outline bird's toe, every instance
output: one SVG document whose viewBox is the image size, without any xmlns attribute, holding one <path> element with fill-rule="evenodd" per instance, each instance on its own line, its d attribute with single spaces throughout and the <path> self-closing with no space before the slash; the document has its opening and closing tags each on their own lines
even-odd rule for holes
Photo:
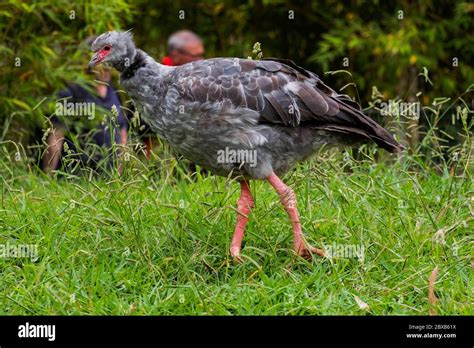
<svg viewBox="0 0 474 348">
<path fill-rule="evenodd" d="M 310 245 L 308 249 L 306 246 L 301 246 L 296 252 L 298 255 L 307 260 L 311 260 L 313 256 L 313 254 L 315 254 L 319 256 L 324 257 L 325 255 L 324 251 L 321 249 L 316 248 Z"/>
<path fill-rule="evenodd" d="M 324 250 L 310 246 L 311 253 L 314 254 L 319 255 L 317 256 L 324 257 L 325 255 L 325 254 Z"/>
</svg>

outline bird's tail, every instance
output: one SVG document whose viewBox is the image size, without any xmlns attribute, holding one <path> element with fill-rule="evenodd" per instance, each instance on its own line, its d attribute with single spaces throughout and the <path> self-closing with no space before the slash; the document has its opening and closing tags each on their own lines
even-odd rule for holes
<svg viewBox="0 0 474 348">
<path fill-rule="evenodd" d="M 334 125 L 325 125 L 316 128 L 322 129 L 333 132 L 347 135 L 348 136 L 343 138 L 346 140 L 346 144 L 351 144 L 360 142 L 364 139 L 373 141 L 379 146 L 388 151 L 392 153 L 401 153 L 405 148 L 403 145 L 399 144 L 387 130 L 378 125 L 374 129 L 370 131 L 363 129 L 350 126 L 342 125 Z"/>
<path fill-rule="evenodd" d="M 369 139 L 375 142 L 379 146 L 392 153 L 401 153 L 405 148 L 404 146 L 397 142 L 393 136 L 384 128 L 362 112 L 357 103 L 353 101 L 347 96 L 343 95 L 333 98 L 337 101 L 340 110 L 336 117 L 339 122 L 330 125 L 326 125 L 326 129 L 336 132 L 343 133 L 350 135 L 356 135 L 356 138 L 363 139 Z"/>
</svg>

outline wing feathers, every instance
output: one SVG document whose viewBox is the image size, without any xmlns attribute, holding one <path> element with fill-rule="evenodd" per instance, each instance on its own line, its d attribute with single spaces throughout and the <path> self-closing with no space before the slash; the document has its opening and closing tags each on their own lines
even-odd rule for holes
<svg viewBox="0 0 474 348">
<path fill-rule="evenodd" d="M 202 102 L 225 102 L 221 104 L 234 109 L 243 108 L 251 109 L 260 113 L 261 122 L 281 124 L 292 127 L 309 126 L 371 139 L 381 146 L 393 152 L 399 152 L 402 148 L 388 132 L 362 112 L 359 104 L 346 95 L 340 95 L 321 81 L 317 75 L 300 67 L 291 61 L 271 58 L 256 61 L 252 60 L 221 58 L 217 58 L 188 64 L 177 70 L 177 80 L 189 82 L 188 94 L 183 97 Z"/>
<path fill-rule="evenodd" d="M 309 109 L 315 114 L 320 116 L 324 115 L 328 112 L 329 108 L 329 104 L 327 102 L 319 92 L 315 89 L 304 83 L 298 83 L 298 89 L 296 94 Z"/>
</svg>

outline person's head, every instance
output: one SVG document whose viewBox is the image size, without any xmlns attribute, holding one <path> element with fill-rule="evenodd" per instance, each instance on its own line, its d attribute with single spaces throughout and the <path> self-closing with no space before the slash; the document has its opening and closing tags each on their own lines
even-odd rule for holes
<svg viewBox="0 0 474 348">
<path fill-rule="evenodd" d="M 187 30 L 182 30 L 172 34 L 168 40 L 168 54 L 171 58 L 175 65 L 180 65 L 192 62 L 193 61 L 200 60 L 204 58 L 204 48 L 202 39 L 198 35 L 191 31 Z"/>
</svg>

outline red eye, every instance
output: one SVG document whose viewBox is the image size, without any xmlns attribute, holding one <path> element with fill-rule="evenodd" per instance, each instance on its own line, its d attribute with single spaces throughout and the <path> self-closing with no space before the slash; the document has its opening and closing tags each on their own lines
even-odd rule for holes
<svg viewBox="0 0 474 348">
<path fill-rule="evenodd" d="M 111 49 L 111 46 L 108 45 L 104 47 L 103 50 L 108 51 Z"/>
</svg>

